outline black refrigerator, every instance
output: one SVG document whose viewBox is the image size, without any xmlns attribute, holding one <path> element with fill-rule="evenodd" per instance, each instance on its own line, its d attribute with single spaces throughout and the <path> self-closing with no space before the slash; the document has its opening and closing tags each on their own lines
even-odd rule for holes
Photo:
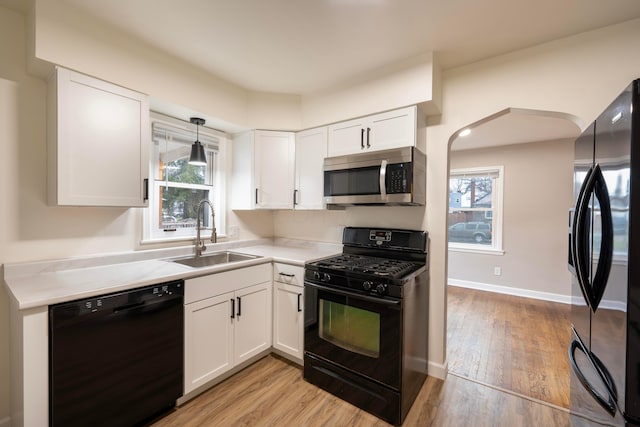
<svg viewBox="0 0 640 427">
<path fill-rule="evenodd" d="M 598 424 L 616 426 L 640 426 L 640 80 L 634 80 L 575 141 L 574 180 L 575 203 L 569 217 L 569 268 L 572 273 L 571 340 L 568 353 L 571 370 L 571 418 L 574 426 Z"/>
</svg>

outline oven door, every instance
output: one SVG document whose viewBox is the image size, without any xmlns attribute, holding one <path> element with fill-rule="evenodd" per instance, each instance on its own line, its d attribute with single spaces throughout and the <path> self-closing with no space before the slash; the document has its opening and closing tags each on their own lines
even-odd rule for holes
<svg viewBox="0 0 640 427">
<path fill-rule="evenodd" d="M 305 353 L 313 355 L 396 389 L 400 388 L 401 368 L 402 305 L 400 300 L 367 296 L 305 281 Z"/>
</svg>

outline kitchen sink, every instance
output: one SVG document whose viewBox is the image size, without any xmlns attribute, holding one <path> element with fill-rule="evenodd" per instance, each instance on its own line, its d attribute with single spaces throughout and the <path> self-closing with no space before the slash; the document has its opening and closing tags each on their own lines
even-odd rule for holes
<svg viewBox="0 0 640 427">
<path fill-rule="evenodd" d="M 197 257 L 191 257 L 172 260 L 173 262 L 195 268 L 205 267 L 236 262 L 244 261 L 253 259 L 262 258 L 259 256 L 249 255 L 226 251 Z"/>
</svg>

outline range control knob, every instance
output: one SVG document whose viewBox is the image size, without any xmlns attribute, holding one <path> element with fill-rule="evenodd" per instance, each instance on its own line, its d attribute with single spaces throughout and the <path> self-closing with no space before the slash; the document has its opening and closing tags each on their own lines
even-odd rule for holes
<svg viewBox="0 0 640 427">
<path fill-rule="evenodd" d="M 314 271 L 313 274 L 314 278 L 318 280 L 320 280 L 321 276 L 319 272 L 318 271 Z"/>
<path fill-rule="evenodd" d="M 373 282 L 369 281 L 364 281 L 363 284 L 363 288 L 365 291 L 369 291 L 371 290 L 373 286 Z"/>
<path fill-rule="evenodd" d="M 327 282 L 329 282 L 331 280 L 331 276 L 327 273 L 323 273 L 323 276 L 321 280 Z"/>
<path fill-rule="evenodd" d="M 386 285 L 382 284 L 378 284 L 376 287 L 376 293 L 380 295 L 384 295 L 386 291 L 387 288 Z"/>
</svg>

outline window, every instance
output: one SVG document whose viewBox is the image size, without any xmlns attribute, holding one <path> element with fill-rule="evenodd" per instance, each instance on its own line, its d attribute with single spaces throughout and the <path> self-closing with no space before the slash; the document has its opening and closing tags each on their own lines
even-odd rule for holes
<svg viewBox="0 0 640 427">
<path fill-rule="evenodd" d="M 451 170 L 450 175 L 450 190 L 448 224 L 448 240 L 450 248 L 477 250 L 502 250 L 501 240 L 502 214 L 502 188 L 503 166 L 494 167 Z"/>
<path fill-rule="evenodd" d="M 196 138 L 195 128 L 193 124 L 152 112 L 152 143 L 150 169 L 149 208 L 145 214 L 144 241 L 181 240 L 194 238 L 196 234 L 197 208 L 199 202 L 205 198 L 213 204 L 215 213 L 215 226 L 219 235 L 224 234 L 225 217 L 224 194 L 224 148 L 226 141 L 226 134 L 200 126 L 199 139 L 205 149 L 208 164 L 204 166 L 196 166 L 188 164 L 191 147 Z M 204 219 L 201 226 L 211 228 L 211 213 L 208 205 L 204 204 Z"/>
</svg>

